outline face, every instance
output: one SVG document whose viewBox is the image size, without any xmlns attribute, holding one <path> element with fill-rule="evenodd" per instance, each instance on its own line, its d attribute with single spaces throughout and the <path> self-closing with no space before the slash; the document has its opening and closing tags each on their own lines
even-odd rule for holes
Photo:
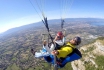
<svg viewBox="0 0 104 70">
<path fill-rule="evenodd" d="M 61 40 L 61 37 L 59 36 L 56 37 L 58 38 L 56 39 Z"/>
<path fill-rule="evenodd" d="M 74 45 L 76 45 L 76 41 L 77 40 L 73 39 L 69 41 L 71 42 L 70 43 Z"/>
<path fill-rule="evenodd" d="M 59 40 L 63 38 L 61 36 L 57 34 L 57 39 Z"/>
</svg>

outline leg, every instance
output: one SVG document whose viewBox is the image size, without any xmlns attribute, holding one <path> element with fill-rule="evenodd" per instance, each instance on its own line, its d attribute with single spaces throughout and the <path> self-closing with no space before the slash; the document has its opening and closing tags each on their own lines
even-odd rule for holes
<svg viewBox="0 0 104 70">
<path fill-rule="evenodd" d="M 41 52 L 37 52 L 35 53 L 35 57 L 39 58 L 51 55 L 47 52 L 45 52 L 39 51 Z"/>
<path fill-rule="evenodd" d="M 49 56 L 45 56 L 44 58 L 47 62 L 51 63 L 49 62 L 52 62 L 52 58 Z"/>
</svg>

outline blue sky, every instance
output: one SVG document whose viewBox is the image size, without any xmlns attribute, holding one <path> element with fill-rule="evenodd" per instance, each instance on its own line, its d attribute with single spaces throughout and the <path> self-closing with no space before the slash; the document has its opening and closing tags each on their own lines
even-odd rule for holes
<svg viewBox="0 0 104 70">
<path fill-rule="evenodd" d="M 48 17 L 48 19 L 58 19 L 62 17 L 63 18 L 90 18 L 88 17 L 93 18 L 104 18 L 104 0 L 6 0 L 0 0 L 0 33 L 5 31 L 11 28 L 18 27 L 24 25 L 25 25 L 36 22 L 41 21 L 42 17 L 41 12 L 39 9 L 40 6 L 41 10 L 46 14 L 44 15 Z M 38 11 L 38 15 L 36 11 L 36 9 Z M 37 1 L 38 1 L 38 5 L 37 2 Z M 31 3 L 29 2 L 31 1 Z M 38 6 L 39 4 L 39 8 Z M 34 8 L 35 6 L 35 10 Z"/>
</svg>

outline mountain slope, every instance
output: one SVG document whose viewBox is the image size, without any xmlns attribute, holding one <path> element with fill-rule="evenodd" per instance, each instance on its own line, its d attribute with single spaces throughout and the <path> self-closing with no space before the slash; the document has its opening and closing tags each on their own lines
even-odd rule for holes
<svg viewBox="0 0 104 70">
<path fill-rule="evenodd" d="M 81 60 L 76 61 L 72 62 L 72 64 L 73 70 L 103 70 L 104 68 L 104 59 L 103 61 L 104 57 L 104 37 L 101 37 L 97 39 L 96 38 L 95 42 L 84 46 L 80 48 L 81 51 L 83 56 Z"/>
</svg>

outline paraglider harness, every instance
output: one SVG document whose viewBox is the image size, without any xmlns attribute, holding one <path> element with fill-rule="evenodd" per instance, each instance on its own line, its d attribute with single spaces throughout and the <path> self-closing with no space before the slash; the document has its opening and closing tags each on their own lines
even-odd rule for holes
<svg viewBox="0 0 104 70">
<path fill-rule="evenodd" d="M 72 48 L 73 49 L 72 53 L 68 54 L 66 58 L 62 58 L 62 56 L 59 60 L 58 58 L 56 59 L 57 63 L 57 67 L 62 68 L 63 67 L 69 62 L 80 59 L 81 57 L 82 59 L 82 55 L 80 51 L 76 48 L 74 48 L 69 45 L 65 45 L 63 46 L 68 46 Z"/>
</svg>

